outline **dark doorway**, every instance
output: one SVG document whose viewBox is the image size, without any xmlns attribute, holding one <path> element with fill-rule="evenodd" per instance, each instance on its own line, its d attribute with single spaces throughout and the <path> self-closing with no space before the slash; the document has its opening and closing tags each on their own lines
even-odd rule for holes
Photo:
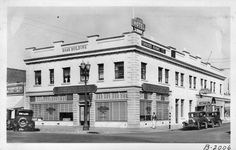
<svg viewBox="0 0 236 150">
<path fill-rule="evenodd" d="M 178 99 L 176 99 L 175 110 L 175 112 L 176 124 L 178 123 L 178 118 L 179 120 L 178 116 L 179 110 Z"/>
<path fill-rule="evenodd" d="M 79 110 L 80 112 L 80 117 L 79 115 L 80 121 L 80 125 L 84 125 L 84 110 L 85 106 L 83 104 L 82 107 L 81 105 Z M 90 119 L 89 110 L 88 108 L 88 113 L 87 117 L 88 125 L 90 125 Z"/>
</svg>

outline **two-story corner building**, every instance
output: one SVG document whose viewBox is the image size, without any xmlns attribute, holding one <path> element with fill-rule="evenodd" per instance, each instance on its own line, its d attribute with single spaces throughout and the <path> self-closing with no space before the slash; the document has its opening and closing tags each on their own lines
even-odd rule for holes
<svg viewBox="0 0 236 150">
<path fill-rule="evenodd" d="M 73 125 L 78 126 L 83 125 L 84 119 L 84 94 L 60 93 L 55 94 L 52 89 L 56 88 L 71 87 L 84 85 L 80 77 L 80 67 L 81 62 L 89 62 L 91 65 L 88 85 L 96 85 L 98 90 L 90 96 L 90 109 L 88 118 L 90 126 L 101 127 L 151 127 L 151 116 L 154 111 L 157 115 L 157 126 L 168 125 L 170 118 L 171 124 L 180 124 L 188 118 L 188 112 L 197 110 L 208 109 L 207 104 L 214 102 L 213 110 L 218 109 L 221 113 L 221 117 L 224 118 L 224 103 L 229 100 L 224 98 L 223 83 L 225 79 L 220 70 L 207 63 L 202 62 L 200 56 L 192 56 L 189 52 L 185 51 L 181 52 L 172 47 L 163 45 L 149 39 L 143 36 L 144 28 L 140 28 L 144 24 L 138 18 L 137 22 L 142 25 L 138 26 L 133 25 L 133 31 L 124 33 L 120 36 L 105 38 L 100 38 L 99 35 L 87 36 L 88 40 L 75 43 L 70 43 L 66 44 L 62 41 L 53 42 L 53 46 L 38 48 L 32 47 L 25 50 L 25 62 L 27 66 L 26 75 L 26 94 L 25 107 L 33 109 L 35 118 L 42 119 L 37 123 L 50 124 Z"/>
</svg>

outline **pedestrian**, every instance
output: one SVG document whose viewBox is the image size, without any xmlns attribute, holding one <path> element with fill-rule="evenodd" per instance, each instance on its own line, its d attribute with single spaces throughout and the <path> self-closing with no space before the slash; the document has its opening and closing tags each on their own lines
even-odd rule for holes
<svg viewBox="0 0 236 150">
<path fill-rule="evenodd" d="M 156 112 L 153 112 L 152 119 L 152 128 L 155 129 L 156 127 L 156 123 L 157 117 L 155 113 Z"/>
</svg>

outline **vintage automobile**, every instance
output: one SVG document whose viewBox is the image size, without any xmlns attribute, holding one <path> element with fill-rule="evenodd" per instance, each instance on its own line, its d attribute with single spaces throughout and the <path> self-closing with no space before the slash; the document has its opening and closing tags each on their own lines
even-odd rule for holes
<svg viewBox="0 0 236 150">
<path fill-rule="evenodd" d="M 220 118 L 220 113 L 218 112 L 209 112 L 201 111 L 197 111 L 195 112 L 191 112 L 187 115 L 189 115 L 189 117 L 188 121 L 183 122 L 183 128 L 194 128 L 201 129 L 202 127 L 207 128 L 209 127 L 207 126 L 211 126 L 213 129 L 217 123 L 220 127 L 222 124 L 222 120 Z"/>
<path fill-rule="evenodd" d="M 206 117 L 208 120 L 208 126 L 211 126 L 213 129 L 215 126 L 216 125 L 221 126 L 222 124 L 222 120 L 220 118 L 220 112 L 218 111 L 216 112 L 206 112 Z"/>
<path fill-rule="evenodd" d="M 21 131 L 33 131 L 37 130 L 35 128 L 35 123 L 32 119 L 33 115 L 33 111 L 28 109 L 21 109 L 17 110 L 11 110 L 10 113 L 13 111 L 15 111 L 15 116 L 13 119 L 10 114 L 9 116 L 8 114 L 7 121 L 7 128 L 8 130 Z"/>
<path fill-rule="evenodd" d="M 194 112 L 189 112 L 188 115 L 189 115 L 189 119 L 186 121 L 181 124 L 183 124 L 183 128 L 194 128 L 201 129 L 202 127 L 207 128 L 208 128 L 208 119 L 206 117 L 206 112 L 202 111 L 198 111 Z"/>
</svg>

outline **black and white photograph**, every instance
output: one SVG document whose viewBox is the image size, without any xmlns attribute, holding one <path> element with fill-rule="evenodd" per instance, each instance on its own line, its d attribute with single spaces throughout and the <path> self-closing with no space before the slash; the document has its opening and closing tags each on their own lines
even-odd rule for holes
<svg viewBox="0 0 236 150">
<path fill-rule="evenodd" d="M 122 149 L 127 148 L 122 144 L 131 144 L 140 149 L 146 149 L 145 145 L 152 144 L 152 149 L 157 149 L 159 144 L 161 149 L 175 149 L 190 149 L 181 147 L 181 145 L 196 145 L 195 149 L 204 150 L 231 150 L 232 132 L 232 105 L 231 101 L 232 91 L 232 45 L 232 19 L 235 15 L 230 6 L 208 5 L 175 6 L 169 5 L 148 4 L 146 5 L 75 5 L 43 6 L 11 5 L 6 7 L 5 12 L 6 39 L 5 72 L 5 107 L 1 108 L 4 114 L 5 149 L 22 149 L 21 145 L 30 144 L 41 150 L 44 144 L 54 144 L 49 149 L 56 149 L 61 146 L 68 145 L 78 147 L 82 144 L 84 149 L 97 149 L 102 149 L 101 144 L 111 148 L 117 145 Z"/>
</svg>

